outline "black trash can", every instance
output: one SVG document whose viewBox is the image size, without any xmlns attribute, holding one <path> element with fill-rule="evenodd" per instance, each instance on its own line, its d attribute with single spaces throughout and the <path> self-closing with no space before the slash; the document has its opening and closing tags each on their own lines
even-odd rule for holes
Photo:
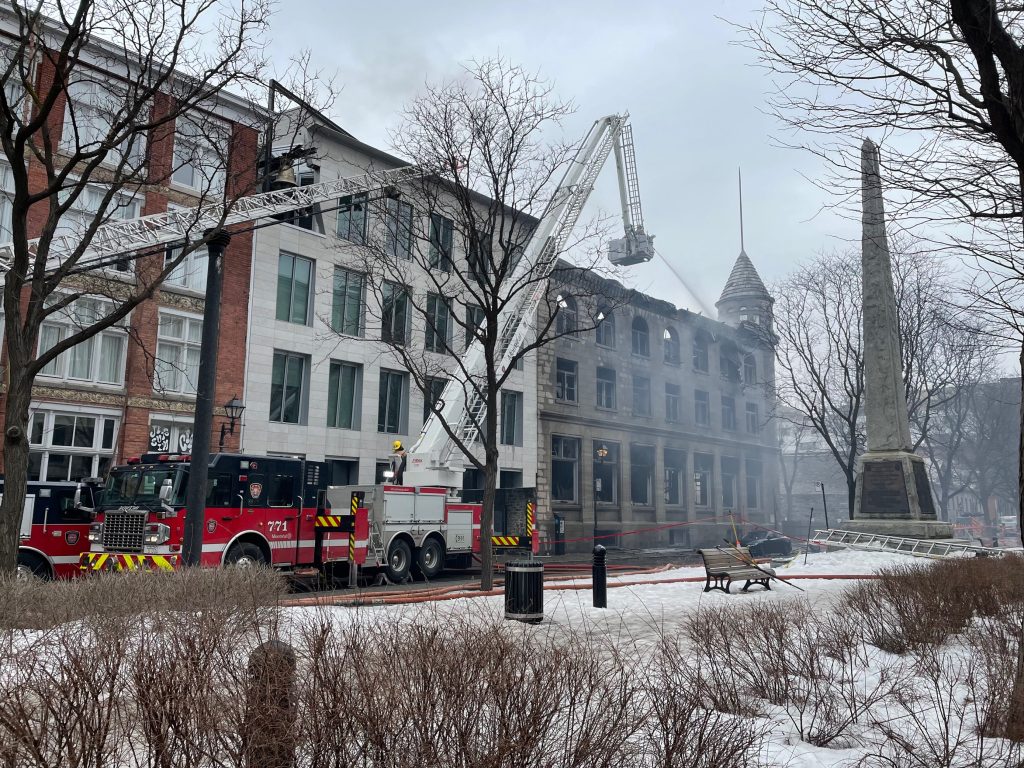
<svg viewBox="0 0 1024 768">
<path fill-rule="evenodd" d="M 543 600 L 543 563 L 539 561 L 520 561 L 507 563 L 505 567 L 505 618 L 530 623 L 539 623 L 544 619 Z"/>
</svg>

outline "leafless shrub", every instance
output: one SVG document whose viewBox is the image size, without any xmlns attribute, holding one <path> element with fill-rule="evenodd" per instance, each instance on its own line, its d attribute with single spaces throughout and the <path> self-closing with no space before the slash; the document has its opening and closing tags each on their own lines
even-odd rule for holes
<svg viewBox="0 0 1024 768">
<path fill-rule="evenodd" d="M 979 765 L 994 768 L 1019 768 L 1024 755 L 1021 746 L 1005 740 L 988 738 L 977 726 L 976 703 L 985 700 L 985 672 L 981 658 L 972 652 L 950 653 L 926 644 L 915 651 L 912 664 L 914 676 L 894 690 L 889 706 L 873 724 L 885 738 L 859 765 L 892 768 L 974 768 Z"/>
<path fill-rule="evenodd" d="M 43 629 L 89 617 L 94 621 L 104 617 L 112 619 L 171 611 L 206 611 L 218 613 L 226 620 L 253 624 L 268 621 L 286 588 L 281 575 L 267 569 L 184 569 L 176 572 L 129 572 L 108 574 L 68 581 L 20 581 L 12 577 L 0 578 L 0 628 Z"/>
<path fill-rule="evenodd" d="M 744 629 L 744 617 L 740 612 L 727 609 L 702 607 L 688 616 L 684 624 L 684 630 L 692 645 L 693 662 L 692 683 L 705 706 L 716 711 L 741 716 L 751 716 L 759 714 L 761 710 L 760 703 L 750 689 L 750 682 L 741 672 L 735 658 L 740 639 L 733 634 Z"/>
<path fill-rule="evenodd" d="M 728 715 L 707 707 L 702 694 L 702 688 L 690 656 L 678 643 L 667 640 L 643 673 L 644 685 L 649 703 L 649 714 L 644 720 L 639 740 L 647 764 L 672 768 L 746 768 L 753 765 L 759 749 L 771 728 L 767 721 Z"/>
</svg>

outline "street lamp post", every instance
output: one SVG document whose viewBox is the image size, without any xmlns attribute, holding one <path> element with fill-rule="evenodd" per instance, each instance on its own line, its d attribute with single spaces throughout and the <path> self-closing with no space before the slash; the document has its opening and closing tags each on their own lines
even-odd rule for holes
<svg viewBox="0 0 1024 768">
<path fill-rule="evenodd" d="M 593 504 L 594 524 L 593 533 L 596 542 L 598 520 L 597 505 L 598 483 L 603 481 L 599 478 L 595 478 L 593 486 Z M 603 465 L 604 460 L 607 456 L 609 451 L 605 445 L 601 444 L 594 452 L 598 460 L 599 465 Z"/>
<path fill-rule="evenodd" d="M 224 408 L 229 420 L 228 425 L 222 422 L 220 430 L 219 449 L 223 453 L 226 434 L 234 435 L 234 428 L 236 420 L 240 419 L 245 406 L 235 395 L 229 402 L 224 405 Z"/>
<path fill-rule="evenodd" d="M 825 490 L 825 486 L 823 482 L 818 482 L 817 484 L 821 490 L 823 502 L 823 506 L 825 522 L 825 528 L 829 529 L 827 505 Z"/>
<path fill-rule="evenodd" d="M 186 501 L 185 532 L 182 557 L 184 565 L 199 566 L 202 548 L 213 413 L 213 401 L 216 386 L 218 345 L 223 277 L 223 255 L 231 237 L 227 231 L 219 230 L 210 234 L 207 245 L 208 255 L 207 286 L 204 309 L 193 430 L 193 441 Z"/>
</svg>

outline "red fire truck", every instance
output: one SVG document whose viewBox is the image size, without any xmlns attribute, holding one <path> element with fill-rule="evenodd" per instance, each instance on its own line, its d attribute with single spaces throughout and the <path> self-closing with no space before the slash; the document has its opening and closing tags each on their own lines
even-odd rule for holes
<svg viewBox="0 0 1024 768">
<path fill-rule="evenodd" d="M 222 565 L 264 565 L 296 573 L 347 570 L 349 563 L 383 570 L 394 580 L 403 580 L 412 569 L 432 577 L 451 561 L 464 565 L 479 548 L 480 506 L 447 499 L 444 489 L 424 489 L 399 486 L 363 486 L 350 489 L 327 488 L 325 464 L 301 459 L 214 453 L 210 461 L 201 564 L 210 568 Z M 180 565 L 184 540 L 185 499 L 191 458 L 188 454 L 148 454 L 112 469 L 96 500 L 94 521 L 87 532 L 91 548 L 80 556 L 80 569 L 88 571 L 131 570 L 172 570 Z"/>
<path fill-rule="evenodd" d="M 21 524 L 17 568 L 18 576 L 23 578 L 36 577 L 45 579 L 74 577 L 78 575 L 80 555 L 89 549 L 88 532 L 93 519 L 89 512 L 75 507 L 76 493 L 80 499 L 83 492 L 90 498 L 93 486 L 87 483 L 81 486 L 71 482 L 41 482 L 29 482 Z M 0 500 L 3 494 L 3 479 L 0 477 Z"/>
</svg>

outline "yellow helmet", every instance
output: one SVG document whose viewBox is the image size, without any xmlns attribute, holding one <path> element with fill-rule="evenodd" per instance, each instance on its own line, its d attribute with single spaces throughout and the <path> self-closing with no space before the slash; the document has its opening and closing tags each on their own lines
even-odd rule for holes
<svg viewBox="0 0 1024 768">
<path fill-rule="evenodd" d="M 393 451 L 398 451 L 402 449 L 402 442 L 398 440 L 395 440 L 392 445 Z"/>
</svg>

